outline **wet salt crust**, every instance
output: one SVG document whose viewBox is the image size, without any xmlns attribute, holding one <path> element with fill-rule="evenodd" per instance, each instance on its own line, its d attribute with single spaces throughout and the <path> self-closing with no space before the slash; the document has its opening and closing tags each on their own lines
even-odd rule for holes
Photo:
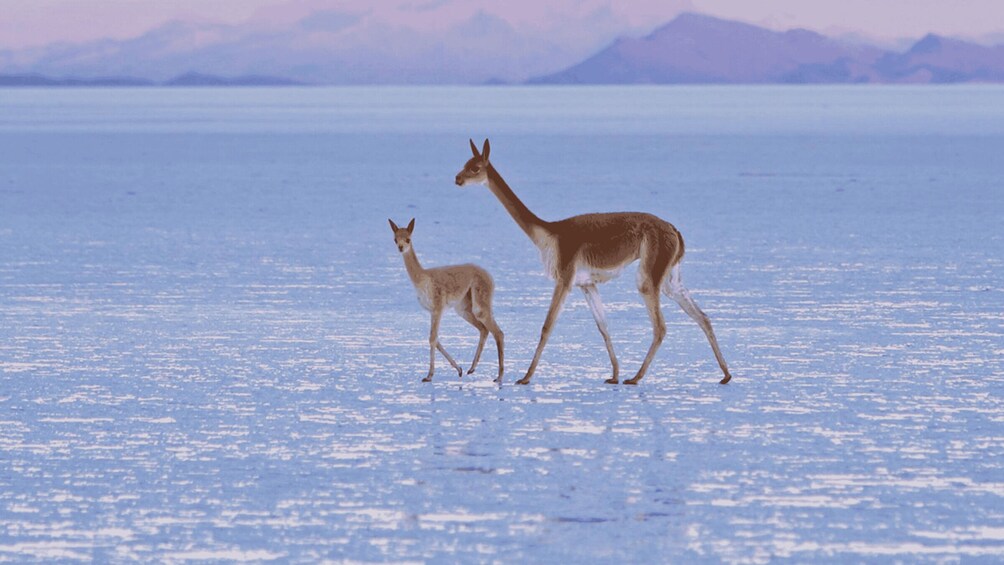
<svg viewBox="0 0 1004 565">
<path fill-rule="evenodd" d="M 1004 558 L 1004 297 L 1002 279 L 1004 89 L 983 86 L 940 88 L 479 88 L 0 91 L 0 561 L 251 561 L 764 562 L 772 560 L 996 562 Z M 607 386 L 608 356 L 580 292 L 572 293 L 530 387 L 514 386 L 529 362 L 552 291 L 532 245 L 487 190 L 452 186 L 453 175 L 468 156 L 467 137 L 492 135 L 492 162 L 529 207 L 547 220 L 599 210 L 645 210 L 674 222 L 687 240 L 682 278 L 712 320 L 735 379 L 724 387 L 708 345 L 696 324 L 664 299 L 669 335 L 639 387 Z M 476 374 L 459 381 L 441 359 L 435 382 L 425 383 L 428 326 L 386 226 L 386 217 L 416 217 L 420 257 L 427 267 L 470 261 L 489 269 L 496 281 L 495 312 L 508 344 L 506 383 L 497 388 L 491 339 Z M 600 289 L 624 375 L 634 374 L 652 335 L 631 269 Z M 466 368 L 478 335 L 458 317 L 447 314 L 440 331 L 443 344 Z"/>
</svg>

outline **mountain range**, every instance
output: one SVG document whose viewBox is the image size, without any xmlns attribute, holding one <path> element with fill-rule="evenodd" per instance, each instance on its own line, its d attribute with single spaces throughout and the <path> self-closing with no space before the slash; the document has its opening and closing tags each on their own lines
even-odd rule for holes
<svg viewBox="0 0 1004 565">
<path fill-rule="evenodd" d="M 285 78 L 256 75 L 249 75 L 234 77 L 227 77 L 190 72 L 164 81 L 158 82 L 146 79 L 131 77 L 58 78 L 53 78 L 35 74 L 13 75 L 0 75 L 0 87 L 9 86 L 44 87 L 103 87 L 180 86 L 184 87 L 203 86 L 290 86 L 303 84 Z"/>
<path fill-rule="evenodd" d="M 641 83 L 664 84 L 693 83 L 917 83 L 1004 82 L 1004 45 L 990 47 L 929 34 L 901 54 L 873 46 L 845 42 L 803 29 L 777 32 L 747 24 L 695 14 L 683 14 L 643 38 L 620 38 L 591 57 L 564 70 L 530 79 L 531 83 L 556 84 L 624 84 Z"/>
<path fill-rule="evenodd" d="M 568 22 L 569 29 L 589 30 L 590 42 L 567 31 L 519 29 L 501 18 L 480 11 L 443 29 L 423 31 L 374 19 L 364 14 L 323 10 L 278 27 L 234 26 L 173 22 L 131 40 L 102 40 L 79 44 L 60 44 L 16 51 L 0 51 L 0 86 L 21 85 L 47 86 L 240 85 L 321 84 L 474 84 L 497 83 L 567 84 L 782 83 L 913 83 L 1004 82 L 1004 45 L 990 46 L 929 34 L 902 52 L 827 36 L 803 29 L 780 32 L 742 23 L 687 12 L 642 36 L 617 35 L 619 30 L 601 10 Z"/>
<path fill-rule="evenodd" d="M 105 77 L 132 77 L 160 83 L 190 72 L 224 77 L 252 75 L 278 77 L 309 84 L 478 84 L 490 81 L 511 83 L 561 68 L 581 59 L 621 33 L 625 26 L 609 20 L 602 11 L 584 15 L 569 23 L 589 40 L 564 32 L 517 27 L 498 17 L 480 10 L 459 21 L 446 22 L 439 28 L 412 26 L 371 13 L 327 10 L 314 12 L 295 21 L 229 25 L 173 21 L 130 40 L 105 39 L 77 44 L 58 44 L 19 50 L 0 50 L 0 74 L 82 78 Z"/>
</svg>

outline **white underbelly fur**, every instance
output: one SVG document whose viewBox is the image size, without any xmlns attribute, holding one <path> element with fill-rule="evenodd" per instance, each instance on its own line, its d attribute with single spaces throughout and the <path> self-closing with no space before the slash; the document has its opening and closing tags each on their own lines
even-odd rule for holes
<svg viewBox="0 0 1004 565">
<path fill-rule="evenodd" d="M 619 276 L 625 265 L 612 269 L 597 269 L 581 263 L 577 263 L 573 281 L 574 285 L 582 286 L 603 283 Z M 557 269 L 557 251 L 555 238 L 541 234 L 533 239 L 539 250 L 545 273 L 552 280 L 556 279 Z"/>
<path fill-rule="evenodd" d="M 580 286 L 600 284 L 608 281 L 619 276 L 623 268 L 621 267 L 615 269 L 607 270 L 595 269 L 578 265 L 575 273 L 574 284 Z"/>
</svg>

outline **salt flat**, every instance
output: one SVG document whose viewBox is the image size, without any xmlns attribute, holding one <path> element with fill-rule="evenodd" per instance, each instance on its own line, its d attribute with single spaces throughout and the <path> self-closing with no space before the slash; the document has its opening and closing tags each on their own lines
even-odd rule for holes
<svg viewBox="0 0 1004 565">
<path fill-rule="evenodd" d="M 979 86 L 943 88 L 501 88 L 0 91 L 0 561 L 474 561 L 535 562 L 998 561 L 1004 558 L 1004 202 L 1004 88 Z M 469 155 L 466 138 L 492 136 L 492 161 L 530 208 L 548 220 L 588 211 L 645 210 L 675 223 L 687 240 L 683 279 L 714 325 L 735 378 L 723 387 L 704 335 L 673 303 L 663 305 L 670 333 L 639 387 L 609 386 L 607 354 L 581 294 L 572 293 L 530 387 L 513 385 L 529 363 L 552 291 L 532 245 L 486 189 L 453 187 L 453 176 Z M 441 358 L 435 382 L 425 383 L 428 326 L 387 228 L 386 219 L 416 218 L 415 249 L 426 266 L 474 261 L 496 277 L 496 316 L 507 337 L 507 382 L 495 387 L 492 340 L 476 373 L 459 381 Z M 651 329 L 631 271 L 601 288 L 624 376 L 634 374 L 648 347 Z M 441 341 L 466 367 L 477 335 L 448 312 Z"/>
</svg>

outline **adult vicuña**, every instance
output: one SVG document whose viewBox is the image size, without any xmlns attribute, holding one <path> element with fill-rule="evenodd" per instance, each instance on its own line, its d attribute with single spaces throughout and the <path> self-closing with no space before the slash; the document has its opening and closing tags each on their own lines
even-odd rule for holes
<svg viewBox="0 0 1004 565">
<path fill-rule="evenodd" d="M 409 276 L 417 292 L 420 304 L 431 313 L 431 327 L 429 339 L 430 351 L 429 371 L 423 382 L 431 381 L 435 370 L 435 353 L 437 348 L 462 378 L 463 371 L 438 340 L 438 332 L 443 310 L 451 305 L 458 314 L 480 332 L 479 342 L 468 374 L 473 373 L 477 366 L 489 332 L 493 335 L 498 351 L 498 375 L 494 382 L 501 382 L 504 370 L 504 334 L 494 320 L 492 309 L 494 286 L 493 278 L 484 269 L 472 264 L 467 264 L 425 269 L 421 265 L 412 247 L 411 238 L 415 223 L 413 218 L 406 228 L 399 228 L 393 221 L 388 219 L 398 248 L 401 253 Z"/>
<path fill-rule="evenodd" d="M 561 308 L 573 284 L 581 288 L 605 342 L 613 368 L 613 376 L 605 382 L 618 384 L 618 364 L 606 325 L 604 310 L 596 285 L 616 277 L 625 266 L 639 259 L 638 288 L 644 299 L 653 327 L 654 338 L 638 374 L 623 383 L 636 384 L 644 376 L 667 331 L 658 300 L 660 289 L 677 302 L 687 314 L 699 324 L 708 338 L 724 377 L 720 382 L 725 385 L 731 377 L 709 320 L 692 299 L 681 281 L 679 263 L 684 254 L 683 238 L 673 225 L 651 214 L 632 212 L 584 214 L 553 222 L 541 220 L 520 201 L 489 161 L 490 144 L 486 138 L 480 154 L 472 139 L 470 145 L 473 155 L 456 176 L 456 184 L 462 187 L 470 183 L 485 184 L 500 201 L 519 226 L 539 249 L 547 274 L 557 282 L 535 353 L 526 375 L 516 383 L 529 384 Z"/>
</svg>

